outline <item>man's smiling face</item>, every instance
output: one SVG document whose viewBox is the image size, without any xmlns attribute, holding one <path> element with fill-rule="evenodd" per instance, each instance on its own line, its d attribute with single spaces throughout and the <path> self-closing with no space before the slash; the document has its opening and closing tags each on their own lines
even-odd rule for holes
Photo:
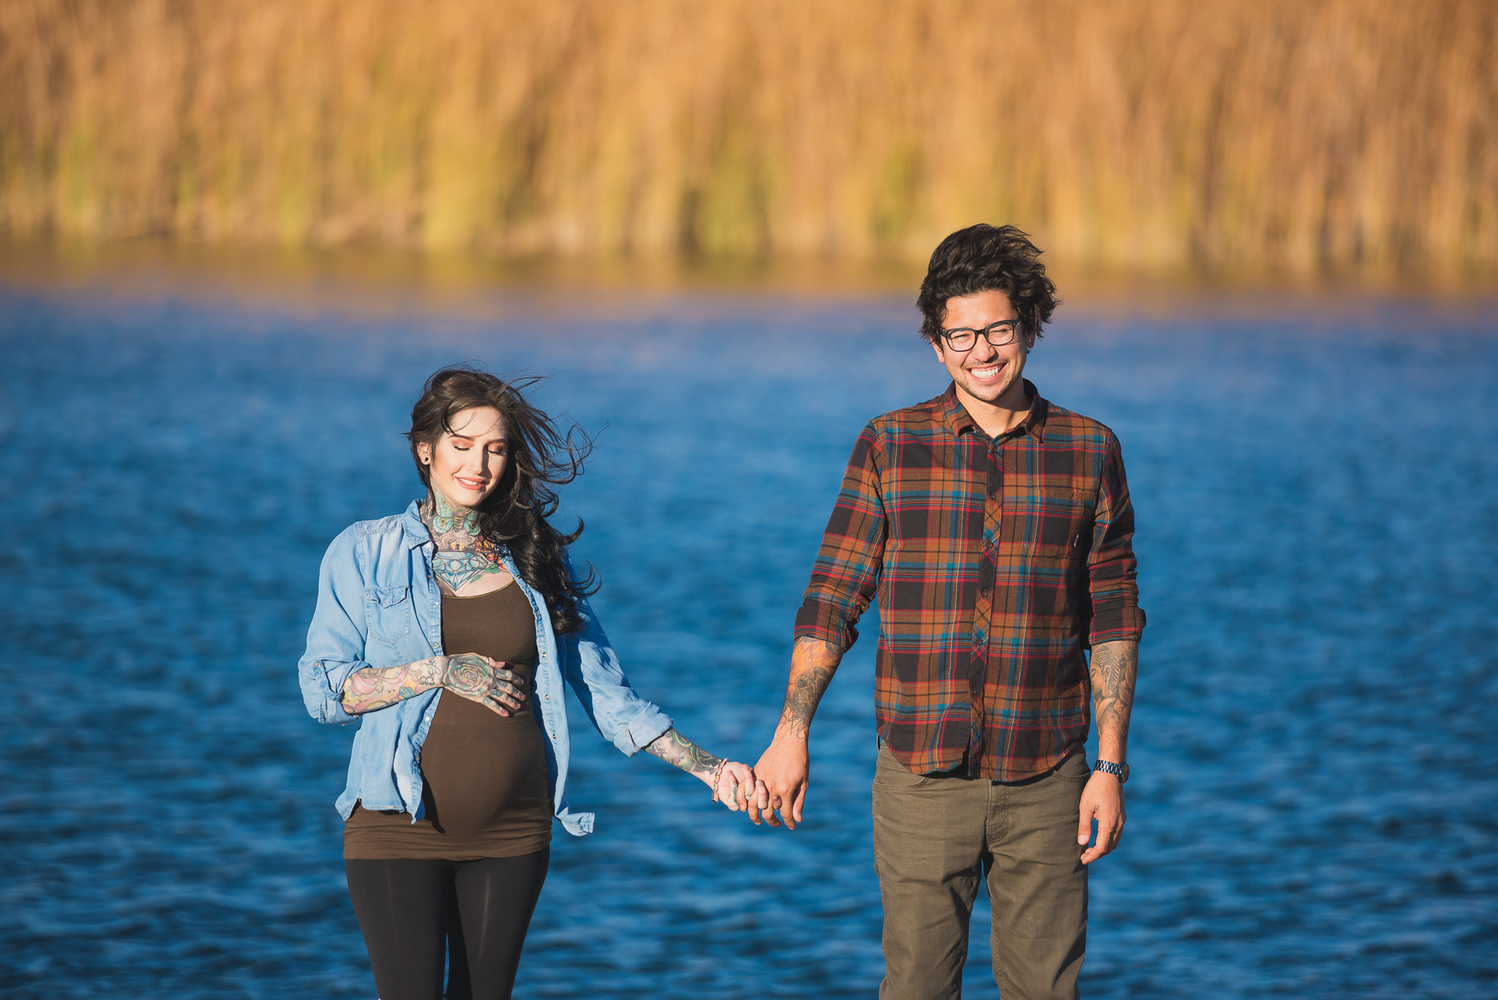
<svg viewBox="0 0 1498 1000">
<path fill-rule="evenodd" d="M 996 407 L 1009 410 L 1027 410 L 1028 404 L 1021 376 L 1027 355 L 1034 342 L 1033 333 L 1020 331 L 1011 344 L 996 348 L 980 335 L 972 347 L 964 351 L 953 350 L 942 337 L 933 345 L 938 359 L 946 368 L 956 385 L 960 400 L 970 408 Z M 991 290 L 947 299 L 942 330 L 961 328 L 980 330 L 1002 321 L 1017 321 L 1018 315 L 1006 292 Z"/>
</svg>

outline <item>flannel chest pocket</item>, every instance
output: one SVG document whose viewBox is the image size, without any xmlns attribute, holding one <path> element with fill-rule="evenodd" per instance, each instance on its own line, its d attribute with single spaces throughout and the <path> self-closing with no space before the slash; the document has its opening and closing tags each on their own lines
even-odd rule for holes
<svg viewBox="0 0 1498 1000">
<path fill-rule="evenodd" d="M 1023 549 L 1037 557 L 1060 560 L 1067 562 L 1084 560 L 1090 548 L 1090 535 L 1094 513 L 1093 493 L 1089 490 L 1046 486 L 1037 492 L 1017 499 L 1016 505 L 1023 527 L 1021 533 Z"/>
</svg>

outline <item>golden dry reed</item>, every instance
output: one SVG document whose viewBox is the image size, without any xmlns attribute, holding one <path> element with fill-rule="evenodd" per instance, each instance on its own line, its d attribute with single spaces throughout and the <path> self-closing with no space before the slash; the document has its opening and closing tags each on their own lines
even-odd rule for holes
<svg viewBox="0 0 1498 1000">
<path fill-rule="evenodd" d="M 153 234 L 198 241 L 314 246 L 363 243 L 521 255 L 777 255 L 921 261 L 943 234 L 976 220 L 1015 221 L 1068 261 L 1107 266 L 1446 269 L 1489 274 L 1498 260 L 1498 4 L 1488 0 L 350 0 L 5 0 L 0 5 L 0 234 L 111 239 Z"/>
</svg>

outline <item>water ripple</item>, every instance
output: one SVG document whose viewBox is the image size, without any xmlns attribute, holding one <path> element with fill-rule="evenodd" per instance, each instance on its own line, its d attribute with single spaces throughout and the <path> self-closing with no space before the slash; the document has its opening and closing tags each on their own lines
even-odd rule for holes
<svg viewBox="0 0 1498 1000">
<path fill-rule="evenodd" d="M 499 368 L 558 372 L 539 397 L 599 433 L 599 453 L 564 508 L 589 522 L 578 551 L 604 573 L 597 605 L 636 682 L 701 743 L 752 759 L 769 737 L 781 693 L 790 622 L 851 440 L 866 417 L 941 389 L 902 303 L 659 300 L 607 326 L 553 308 L 484 324 L 413 315 L 383 319 L 164 300 L 127 302 L 0 289 L 0 493 L 5 501 L 0 650 L 13 675 L 9 725 L 0 730 L 0 843 L 12 872 L 0 885 L 0 997 L 372 997 L 373 989 L 342 881 L 336 813 L 349 735 L 308 721 L 292 679 L 322 548 L 348 522 L 398 509 L 415 490 L 399 422 L 422 375 L 442 362 L 480 356 Z M 1092 997 L 1490 997 L 1498 987 L 1497 741 L 1489 716 L 1498 699 L 1498 462 L 1498 342 L 1489 313 L 1407 306 L 1346 309 L 1301 321 L 1098 314 L 1061 322 L 1033 356 L 1030 369 L 1048 396 L 1108 421 L 1122 436 L 1139 514 L 1142 600 L 1150 614 L 1132 748 L 1126 847 L 1096 869 L 1084 990 Z M 851 653 L 818 716 L 809 824 L 792 835 L 751 828 L 654 760 L 626 760 L 586 736 L 577 749 L 576 804 L 600 812 L 597 835 L 559 841 L 520 977 L 522 996 L 832 998 L 872 995 L 881 975 L 879 902 L 870 849 L 871 640 Z M 987 933 L 977 932 L 965 977 L 973 995 L 989 995 Z"/>
</svg>

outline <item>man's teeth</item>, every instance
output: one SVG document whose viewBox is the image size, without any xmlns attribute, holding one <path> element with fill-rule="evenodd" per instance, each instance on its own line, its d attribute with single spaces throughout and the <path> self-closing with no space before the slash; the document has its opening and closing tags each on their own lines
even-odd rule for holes
<svg viewBox="0 0 1498 1000">
<path fill-rule="evenodd" d="M 970 369 L 976 378 L 990 378 L 997 374 L 1001 366 L 993 366 L 991 367 L 974 369 Z"/>
</svg>

